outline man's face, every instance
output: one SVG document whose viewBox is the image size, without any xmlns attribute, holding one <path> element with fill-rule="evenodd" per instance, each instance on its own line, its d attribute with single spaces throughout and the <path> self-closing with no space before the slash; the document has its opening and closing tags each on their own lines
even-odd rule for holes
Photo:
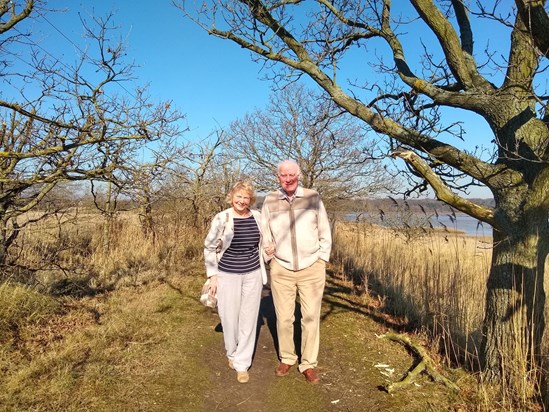
<svg viewBox="0 0 549 412">
<path fill-rule="evenodd" d="M 298 167 L 294 164 L 282 164 L 278 171 L 278 179 L 282 187 L 286 193 L 290 196 L 294 194 L 298 186 L 299 176 Z"/>
</svg>

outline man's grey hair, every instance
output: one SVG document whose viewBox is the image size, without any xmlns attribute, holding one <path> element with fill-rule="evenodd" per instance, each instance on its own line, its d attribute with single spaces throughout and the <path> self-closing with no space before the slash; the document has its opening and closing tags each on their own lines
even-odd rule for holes
<svg viewBox="0 0 549 412">
<path fill-rule="evenodd" d="M 279 163 L 277 167 L 277 173 L 280 173 L 280 168 L 286 164 L 290 164 L 294 166 L 297 170 L 297 174 L 300 175 L 301 173 L 300 167 L 297 161 L 296 161 L 292 159 L 287 159 L 280 162 Z"/>
</svg>

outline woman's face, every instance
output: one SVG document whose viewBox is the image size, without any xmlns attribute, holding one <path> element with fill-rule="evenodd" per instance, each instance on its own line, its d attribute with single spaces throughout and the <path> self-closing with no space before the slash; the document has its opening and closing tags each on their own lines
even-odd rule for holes
<svg viewBox="0 0 549 412">
<path fill-rule="evenodd" d="M 232 205 L 234 210 L 238 213 L 243 214 L 248 212 L 250 204 L 251 198 L 247 192 L 243 190 L 238 190 L 233 194 L 232 199 Z"/>
</svg>

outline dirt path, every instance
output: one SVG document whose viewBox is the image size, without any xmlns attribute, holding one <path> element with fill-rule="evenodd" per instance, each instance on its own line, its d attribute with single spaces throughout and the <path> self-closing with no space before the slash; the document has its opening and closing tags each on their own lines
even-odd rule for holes
<svg viewBox="0 0 549 412">
<path fill-rule="evenodd" d="M 212 371 L 211 376 L 212 385 L 204 395 L 204 411 L 246 411 L 269 412 L 264 402 L 268 397 L 268 391 L 274 379 L 274 367 L 276 366 L 277 354 L 269 325 L 274 326 L 274 315 L 270 293 L 267 289 L 264 289 L 260 312 L 260 316 L 263 321 L 259 326 L 259 334 L 253 364 L 249 371 L 251 380 L 246 384 L 241 384 L 236 381 L 236 372 L 228 367 L 225 354 L 220 324 L 215 329 L 219 334 L 218 344 L 210 348 L 207 352 L 206 366 Z"/>
<path fill-rule="evenodd" d="M 438 411 L 459 410 L 459 399 L 444 386 L 432 382 L 426 377 L 421 379 L 406 391 L 389 395 L 382 386 L 400 379 L 412 365 L 414 361 L 404 348 L 379 336 L 388 330 L 388 323 L 382 315 L 369 305 L 365 299 L 352 295 L 350 285 L 332 274 L 329 277 L 324 300 L 321 327 L 321 345 L 318 371 L 322 380 L 319 385 L 309 385 L 294 366 L 289 376 L 281 378 L 275 377 L 274 370 L 278 362 L 274 334 L 275 317 L 269 290 L 264 290 L 261 311 L 263 321 L 260 326 L 257 349 L 250 372 L 250 383 L 238 384 L 235 372 L 228 367 L 224 353 L 222 334 L 218 326 L 216 343 L 206 351 L 205 365 L 210 369 L 211 385 L 204 395 L 203 411 L 227 411 L 280 412 L 308 411 L 313 412 L 336 411 Z M 217 314 L 212 313 L 210 321 L 218 322 Z"/>
</svg>

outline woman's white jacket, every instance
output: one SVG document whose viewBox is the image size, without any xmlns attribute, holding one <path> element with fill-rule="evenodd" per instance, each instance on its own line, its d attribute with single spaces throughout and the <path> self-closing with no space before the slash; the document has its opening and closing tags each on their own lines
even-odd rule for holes
<svg viewBox="0 0 549 412">
<path fill-rule="evenodd" d="M 210 229 L 204 243 L 204 257 L 207 277 L 217 275 L 219 271 L 218 267 L 218 263 L 224 253 L 230 245 L 234 235 L 233 223 L 234 217 L 234 210 L 232 207 L 215 215 L 211 222 Z M 261 233 L 261 216 L 259 211 L 251 209 L 251 212 L 255 219 L 260 231 L 260 240 L 259 244 L 260 254 L 260 265 L 262 276 L 263 284 L 267 284 L 267 274 L 265 264 L 265 258 L 262 252 L 262 241 L 263 237 Z M 217 251 L 218 240 L 221 240 L 221 249 Z"/>
</svg>

